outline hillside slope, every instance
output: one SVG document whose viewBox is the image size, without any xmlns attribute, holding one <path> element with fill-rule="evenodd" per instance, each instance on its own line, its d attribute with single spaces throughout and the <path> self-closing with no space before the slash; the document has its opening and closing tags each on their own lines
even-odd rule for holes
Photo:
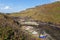
<svg viewBox="0 0 60 40">
<path fill-rule="evenodd" d="M 25 40 L 23 39 L 28 40 L 32 40 L 30 39 L 31 37 L 29 35 L 29 34 L 22 33 L 24 32 L 21 30 L 21 26 L 18 25 L 13 19 L 13 18 L 8 16 L 4 14 L 0 14 L 0 40 Z M 26 37 L 27 35 L 28 37 L 29 38 Z"/>
<path fill-rule="evenodd" d="M 11 14 L 8 16 L 15 16 L 28 17 L 33 18 L 33 19 L 46 22 L 50 22 L 59 23 L 60 25 L 60 2 L 53 2 L 55 3 L 47 4 L 43 5 L 34 7 L 35 8 L 30 8 L 20 12 Z"/>
</svg>

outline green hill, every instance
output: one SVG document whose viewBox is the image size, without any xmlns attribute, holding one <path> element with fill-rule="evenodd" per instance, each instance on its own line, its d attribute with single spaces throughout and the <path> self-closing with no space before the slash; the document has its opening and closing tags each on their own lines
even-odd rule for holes
<svg viewBox="0 0 60 40">
<path fill-rule="evenodd" d="M 55 3 L 47 4 L 43 5 L 34 7 L 35 8 L 29 8 L 23 11 L 15 13 L 10 14 L 9 16 L 17 16 L 24 17 L 28 17 L 32 18 L 36 20 L 47 22 L 51 22 L 58 23 L 60 24 L 60 2 L 53 2 Z"/>
</svg>

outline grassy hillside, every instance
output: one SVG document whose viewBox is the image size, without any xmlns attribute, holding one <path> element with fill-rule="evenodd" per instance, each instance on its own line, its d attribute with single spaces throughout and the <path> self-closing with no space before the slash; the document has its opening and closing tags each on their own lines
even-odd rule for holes
<svg viewBox="0 0 60 40">
<path fill-rule="evenodd" d="M 59 23 L 60 25 L 60 2 L 53 2 L 55 3 L 47 4 L 43 5 L 34 7 L 35 8 L 30 8 L 20 12 L 8 14 L 7 15 L 2 13 L 0 13 L 0 40 L 31 40 L 35 38 L 31 38 L 33 37 L 27 33 L 27 35 L 24 31 L 23 33 L 23 30 L 21 30 L 21 25 L 20 27 L 18 23 L 14 21 L 13 17 L 9 17 L 11 16 L 15 16 L 26 17 L 33 18 L 35 20 L 43 21 L 44 22 L 48 22 Z M 53 25 L 50 24 L 52 23 L 47 23 L 46 25 L 42 24 L 38 26 L 40 27 L 37 28 L 42 28 L 43 29 L 55 39 L 58 40 L 60 40 L 60 30 L 59 32 L 60 28 L 56 27 Z M 60 26 L 59 25 L 59 27 L 60 27 Z"/>
<path fill-rule="evenodd" d="M 21 26 L 18 25 L 17 23 L 13 20 L 14 19 L 4 14 L 0 14 L 0 40 L 31 40 L 30 38 L 32 37 L 28 34 L 23 33 L 23 31 L 21 30 Z M 26 37 L 26 36 L 28 36 Z M 27 38 L 28 37 L 28 38 Z"/>
<path fill-rule="evenodd" d="M 60 2 L 53 2 L 55 3 L 47 4 L 43 5 L 34 7 L 35 8 L 30 8 L 20 12 L 13 14 L 15 13 L 8 15 L 11 16 L 17 16 L 26 17 L 30 17 L 36 20 L 47 22 L 49 22 L 60 23 Z"/>
<path fill-rule="evenodd" d="M 0 14 L 0 40 L 34 40 L 32 39 L 40 40 L 40 38 L 35 39 L 37 38 L 31 36 L 29 33 L 25 33 L 26 31 L 21 29 L 22 26 L 18 26 L 20 25 L 15 21 L 14 20 L 13 18 L 8 16 L 4 14 Z M 37 27 L 39 28 L 36 27 L 36 29 L 40 28 L 41 29 L 42 27 L 42 31 L 44 28 L 45 31 L 55 39 L 58 40 L 60 40 L 60 30 L 59 32 L 60 28 L 54 27 L 56 26 L 51 26 L 51 24 L 45 24 L 47 25 L 41 24 Z M 60 27 L 60 26 L 59 25 L 59 27 Z M 24 31 L 25 31 L 25 32 L 24 33 Z"/>
</svg>

